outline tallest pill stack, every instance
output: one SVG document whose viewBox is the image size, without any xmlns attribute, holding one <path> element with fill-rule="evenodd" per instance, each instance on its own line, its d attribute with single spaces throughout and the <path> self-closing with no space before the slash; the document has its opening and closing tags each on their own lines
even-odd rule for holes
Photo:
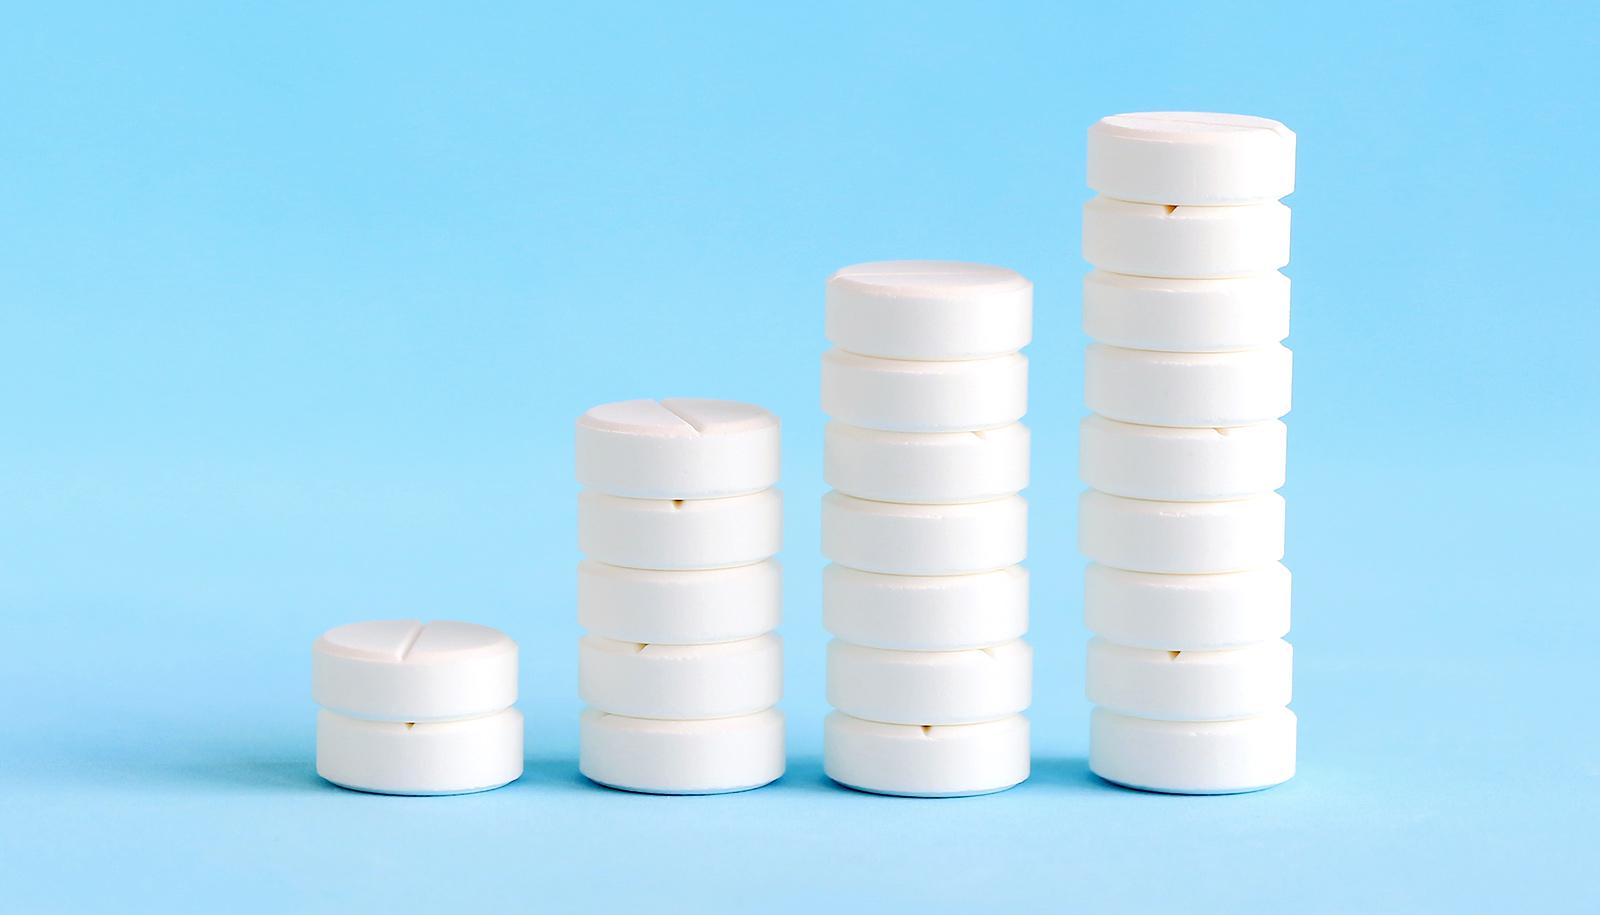
<svg viewBox="0 0 1600 915">
<path fill-rule="evenodd" d="M 1286 707 L 1291 697 L 1291 647 L 1282 638 L 1289 629 L 1290 575 L 1284 565 L 1284 501 L 1275 491 L 1284 483 L 1287 431 L 1280 419 L 1290 409 L 1291 353 L 1280 343 L 1288 334 L 1290 280 L 1278 271 L 1288 263 L 1290 212 L 1278 199 L 1293 192 L 1295 136 L 1277 121 L 1238 115 L 1166 112 L 1110 116 L 1089 128 L 1087 182 L 1098 194 L 1084 208 L 1083 254 L 1096 269 L 1084 281 L 1084 329 L 1094 341 L 1085 355 L 1085 399 L 1092 412 L 1080 429 L 1080 473 L 1089 488 L 1080 499 L 1079 546 L 1092 562 L 1086 572 L 1085 617 L 1094 636 L 1087 652 L 1087 691 L 1092 711 L 1090 768 L 1109 781 L 1136 788 L 1176 793 L 1211 794 L 1255 790 L 1283 782 L 1294 774 L 1296 718 Z"/>
<path fill-rule="evenodd" d="M 1029 775 L 1029 725 L 1023 713 L 1031 699 L 1032 652 L 1026 642 L 1029 576 L 1019 564 L 1026 555 L 1027 505 L 1018 493 L 1028 485 L 1030 435 L 1019 421 L 1026 411 L 1028 360 L 1018 353 L 1031 338 L 1032 284 L 1014 271 L 975 264 L 897 260 L 840 269 L 827 283 L 826 332 L 834 347 L 822 359 L 822 407 L 832 419 L 825 431 L 825 477 L 834 490 L 823 497 L 822 550 L 833 563 L 824 571 L 823 620 L 835 638 L 828 648 L 827 695 L 835 710 L 825 722 L 825 771 L 835 781 L 864 791 L 910 796 L 955 796 L 999 792 Z"/>
</svg>

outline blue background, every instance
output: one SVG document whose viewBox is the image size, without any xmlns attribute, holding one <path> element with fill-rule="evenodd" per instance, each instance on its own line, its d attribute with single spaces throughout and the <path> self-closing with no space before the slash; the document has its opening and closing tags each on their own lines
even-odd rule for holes
<svg viewBox="0 0 1600 915">
<path fill-rule="evenodd" d="M 1597 458 L 1597 15 L 1595 6 L 1344 3 L 1056 5 L 555 6 L 17 5 L 0 33 L 0 596 L 7 647 L 0 655 L 0 909 L 613 908 L 900 908 L 1595 911 L 1600 771 L 1595 711 Z M 1085 127 L 1106 113 L 1153 109 L 1230 110 L 1281 118 L 1300 135 L 1294 247 L 1296 384 L 1289 497 L 1301 769 L 1289 785 L 1253 796 L 1184 799 L 1114 790 L 1087 775 L 1074 473 L 1082 388 L 1078 245 Z M 830 787 L 818 766 L 823 691 L 818 539 L 822 280 L 839 265 L 889 257 L 959 258 L 1014 266 L 1038 284 L 1032 362 L 1035 778 L 999 797 L 937 802 L 875 798 Z M 576 777 L 573 418 L 595 402 L 671 394 L 755 400 L 785 418 L 787 700 L 792 769 L 775 787 L 721 798 L 649 798 L 593 788 Z M 308 646 L 321 629 L 358 618 L 468 618 L 504 628 L 522 643 L 530 765 L 522 782 L 483 796 L 421 800 L 363 796 L 314 778 Z"/>
</svg>

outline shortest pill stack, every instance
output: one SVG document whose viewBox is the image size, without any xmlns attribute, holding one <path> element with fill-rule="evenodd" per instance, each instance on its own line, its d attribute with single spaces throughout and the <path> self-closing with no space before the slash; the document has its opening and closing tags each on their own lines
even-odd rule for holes
<svg viewBox="0 0 1600 915">
<path fill-rule="evenodd" d="M 320 708 L 317 725 L 317 773 L 330 782 L 353 790 L 396 795 L 442 795 L 471 793 L 500 787 L 520 777 L 523 770 L 523 717 L 515 707 L 518 684 L 518 649 L 516 643 L 498 630 L 465 622 L 398 620 L 354 623 L 326 631 L 313 645 L 313 696 Z"/>
<path fill-rule="evenodd" d="M 840 270 L 827 282 L 826 331 L 835 348 L 822 357 L 822 405 L 832 418 L 825 430 L 825 477 L 833 489 L 822 503 L 822 550 L 833 563 L 824 570 L 823 620 L 834 637 L 828 648 L 827 697 L 834 710 L 824 722 L 825 772 L 851 788 L 885 794 L 934 797 L 983 794 L 1011 788 L 1029 776 L 1029 723 L 1022 713 L 1031 701 L 1032 650 L 1022 638 L 1028 627 L 1027 504 L 1018 493 L 1028 485 L 1030 431 L 1019 422 L 1027 408 L 1027 359 L 1018 352 L 1031 338 L 1032 283 L 1012 270 L 985 265 L 934 261 L 897 261 L 857 265 Z"/>
<path fill-rule="evenodd" d="M 576 433 L 579 545 L 585 556 L 578 569 L 578 619 L 587 632 L 579 645 L 579 691 L 587 707 L 580 717 L 580 769 L 587 778 L 609 787 L 655 794 L 714 794 L 754 789 L 780 778 L 785 768 L 784 718 L 774 706 L 782 696 L 782 645 L 774 631 L 781 618 L 781 569 L 774 558 L 781 546 L 782 499 L 775 487 L 779 477 L 780 429 L 778 418 L 753 404 L 701 399 L 632 400 L 596 406 L 578 419 Z"/>
<path fill-rule="evenodd" d="M 1088 184 L 1099 194 L 1084 207 L 1083 255 L 1095 268 L 1084 284 L 1084 330 L 1094 341 L 1086 355 L 1085 399 L 1092 413 L 1080 427 L 1080 474 L 1089 488 L 1079 502 L 1079 547 L 1087 557 L 1084 616 L 1094 636 L 1087 649 L 1087 696 L 1092 703 L 1090 768 L 1104 779 L 1129 787 L 1173 793 L 1220 794 L 1262 789 L 1288 780 L 1295 772 L 1296 718 L 1287 707 L 1291 697 L 1290 572 L 1283 566 L 1285 502 L 1275 491 L 1284 484 L 1292 356 L 1281 342 L 1288 335 L 1289 313 L 1289 210 L 1278 200 L 1294 187 L 1295 135 L 1279 122 L 1241 115 L 1159 112 L 1106 117 L 1088 130 Z"/>
</svg>

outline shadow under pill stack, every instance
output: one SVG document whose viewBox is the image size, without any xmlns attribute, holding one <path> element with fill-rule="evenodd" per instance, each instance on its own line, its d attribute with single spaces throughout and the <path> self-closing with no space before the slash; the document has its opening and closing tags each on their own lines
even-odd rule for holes
<svg viewBox="0 0 1600 915">
<path fill-rule="evenodd" d="M 1286 707 L 1291 698 L 1290 575 L 1284 565 L 1285 501 L 1275 491 L 1284 484 L 1292 356 L 1280 342 L 1288 335 L 1289 279 L 1278 272 L 1289 260 L 1289 209 L 1277 200 L 1294 189 L 1294 135 L 1280 123 L 1261 118 L 1181 112 L 1117 115 L 1089 129 L 1088 184 L 1099 194 L 1084 207 L 1083 254 L 1096 269 L 1084 281 L 1084 329 L 1093 340 L 1085 359 L 1085 400 L 1092 413 L 1080 426 L 1080 474 L 1090 488 L 1080 498 L 1079 545 L 1086 557 L 1085 619 L 1094 636 L 1087 649 L 1087 693 L 1092 709 L 1090 769 L 1123 786 L 1171 793 L 1220 794 L 1254 790 L 1281 783 L 1295 773 L 1296 716 Z"/>
<path fill-rule="evenodd" d="M 579 691 L 587 706 L 580 718 L 580 770 L 587 778 L 609 787 L 656 794 L 712 794 L 754 789 L 780 778 L 785 768 L 784 718 L 775 707 L 782 692 L 782 640 L 774 633 L 781 616 L 781 571 L 774 557 L 781 547 L 782 497 L 774 487 L 779 478 L 779 419 L 757 406 L 727 401 L 681 398 L 613 403 L 591 408 L 576 425 L 579 542 L 585 555 L 578 572 L 578 617 L 588 634 L 580 640 Z"/>
<path fill-rule="evenodd" d="M 834 347 L 822 359 L 822 407 L 832 419 L 825 429 L 825 476 L 833 490 L 822 499 L 822 551 L 833 563 L 823 571 L 824 624 L 835 637 L 828 647 L 827 698 L 835 709 L 824 722 L 825 772 L 840 784 L 875 793 L 932 797 L 982 794 L 1011 788 L 1029 775 L 1029 721 L 1021 714 L 1031 702 L 1032 650 L 1023 639 L 1028 623 L 1027 506 L 1018 493 L 1028 485 L 1030 435 L 1020 421 L 1027 405 L 1027 359 L 1018 353 L 1031 339 L 1032 283 L 1013 271 L 984 265 L 928 261 L 866 263 L 840 270 L 827 283 L 826 331 Z"/>
</svg>

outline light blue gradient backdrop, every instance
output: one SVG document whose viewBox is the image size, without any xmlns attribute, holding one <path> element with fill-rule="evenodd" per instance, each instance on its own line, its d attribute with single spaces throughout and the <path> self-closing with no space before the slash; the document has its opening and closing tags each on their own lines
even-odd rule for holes
<svg viewBox="0 0 1600 915">
<path fill-rule="evenodd" d="M 1594 5 L 1340 4 L 877 5 L 556 8 L 305 5 L 18 5 L 0 32 L 0 595 L 7 646 L 0 660 L 0 908 L 20 910 L 575 908 L 590 902 L 619 910 L 900 907 L 1119 910 L 1594 910 L 1600 747 L 1595 735 L 1597 433 L 1597 16 Z M 1084 128 L 1104 113 L 1151 109 L 1235 110 L 1281 118 L 1300 134 L 1293 259 L 1296 381 L 1289 497 L 1302 769 L 1283 789 L 1237 798 L 1174 798 L 1112 790 L 1088 776 L 1075 511 Z M 1038 284 L 1032 383 L 1036 778 L 990 799 L 926 802 L 865 797 L 827 786 L 819 769 L 823 640 L 818 609 L 822 280 L 838 265 L 890 257 L 959 258 L 1013 266 Z M 595 789 L 576 779 L 573 418 L 595 402 L 666 394 L 762 402 L 784 417 L 790 776 L 768 790 L 724 798 L 654 799 Z M 522 643 L 530 770 L 518 785 L 474 798 L 408 800 L 343 793 L 314 779 L 308 648 L 318 631 L 348 620 L 409 615 L 468 618 L 504 628 Z"/>
</svg>

